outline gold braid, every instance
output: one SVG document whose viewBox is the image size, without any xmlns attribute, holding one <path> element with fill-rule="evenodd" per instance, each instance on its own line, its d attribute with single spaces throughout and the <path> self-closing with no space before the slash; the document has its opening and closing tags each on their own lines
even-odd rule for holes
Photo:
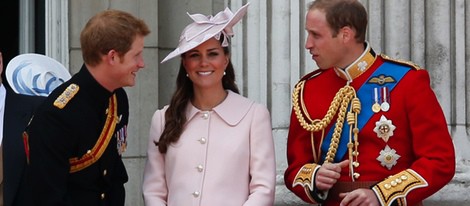
<svg viewBox="0 0 470 206">
<path fill-rule="evenodd" d="M 329 148 L 324 162 L 333 162 L 338 146 L 341 135 L 342 130 L 346 112 L 349 104 L 353 98 L 357 99 L 355 91 L 353 87 L 349 86 L 349 84 L 340 89 L 336 94 L 326 114 L 323 119 L 317 119 L 313 120 L 309 119 L 312 123 L 306 122 L 299 105 L 299 93 L 303 88 L 305 84 L 305 80 L 298 83 L 295 88 L 293 93 L 292 100 L 294 112 L 301 126 L 306 130 L 312 132 L 316 132 L 325 129 L 329 124 L 339 109 L 338 117 L 336 123 Z M 300 97 L 301 104 L 303 108 L 303 113 L 308 117 L 308 112 L 304 106 L 303 101 L 303 97 Z"/>
<path fill-rule="evenodd" d="M 358 158 L 359 153 L 358 152 L 358 144 L 359 146 L 358 137 L 358 133 L 359 133 L 357 117 L 361 110 L 361 104 L 358 98 L 356 96 L 352 99 L 350 111 L 348 113 L 347 118 L 347 122 L 350 126 L 349 137 L 349 141 L 347 145 L 350 163 L 349 165 L 350 173 L 353 182 L 357 179 L 359 178 L 360 174 L 353 171 L 355 167 L 356 169 L 359 165 Z"/>
</svg>

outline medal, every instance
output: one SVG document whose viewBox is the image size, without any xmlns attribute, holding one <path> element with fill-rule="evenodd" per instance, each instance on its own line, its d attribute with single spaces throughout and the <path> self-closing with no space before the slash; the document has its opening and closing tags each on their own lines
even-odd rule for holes
<svg viewBox="0 0 470 206">
<path fill-rule="evenodd" d="M 115 135 L 116 135 L 117 141 L 117 146 L 118 154 L 121 155 L 126 151 L 127 145 L 127 125 L 125 125 L 118 131 L 117 131 Z"/>
<path fill-rule="evenodd" d="M 376 125 L 373 131 L 377 133 L 377 137 L 380 138 L 381 138 L 386 142 L 388 142 L 389 138 L 395 134 L 393 133 L 396 127 L 392 124 L 392 121 L 387 119 L 384 115 L 382 115 L 379 121 L 378 121 L 374 124 Z"/>
<path fill-rule="evenodd" d="M 387 102 L 388 98 L 388 94 L 387 96 L 388 91 L 387 87 L 383 87 L 382 90 L 383 88 L 382 98 L 383 96 L 383 101 L 380 106 L 381 110 L 385 112 L 389 111 L 390 107 L 390 104 Z"/>
<path fill-rule="evenodd" d="M 377 90 L 379 89 L 375 88 L 374 89 L 374 104 L 372 106 L 372 110 L 374 113 L 378 113 L 381 109 L 381 107 L 378 102 L 378 92 Z"/>
<path fill-rule="evenodd" d="M 387 112 L 390 108 L 390 106 L 388 102 L 383 102 L 380 106 L 380 108 L 382 111 Z"/>
<path fill-rule="evenodd" d="M 381 105 L 377 104 L 379 103 L 374 103 L 372 107 L 372 110 L 374 113 L 378 113 L 381 109 Z"/>
<path fill-rule="evenodd" d="M 389 170 L 391 170 L 391 168 L 397 164 L 397 161 L 401 156 L 396 153 L 396 150 L 392 149 L 387 145 L 386 146 L 383 150 L 380 151 L 380 155 L 375 159 L 378 160 L 381 164 L 381 165 L 385 167 Z"/>
</svg>

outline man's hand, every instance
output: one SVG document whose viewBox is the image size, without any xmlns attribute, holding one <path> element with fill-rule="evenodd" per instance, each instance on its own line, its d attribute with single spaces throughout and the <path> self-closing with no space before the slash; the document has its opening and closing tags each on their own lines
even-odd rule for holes
<svg viewBox="0 0 470 206">
<path fill-rule="evenodd" d="M 316 174 L 315 181 L 316 188 L 321 191 L 325 191 L 328 190 L 333 187 L 333 186 L 337 181 L 340 177 L 341 170 L 349 165 L 349 160 L 345 160 L 339 163 L 327 163 L 323 164 L 317 172 Z"/>
<path fill-rule="evenodd" d="M 361 188 L 362 189 L 358 189 L 351 191 L 353 192 L 339 194 L 339 197 L 344 199 L 340 202 L 340 206 L 379 206 L 379 203 L 377 198 L 375 194 L 371 189 L 367 189 Z"/>
</svg>

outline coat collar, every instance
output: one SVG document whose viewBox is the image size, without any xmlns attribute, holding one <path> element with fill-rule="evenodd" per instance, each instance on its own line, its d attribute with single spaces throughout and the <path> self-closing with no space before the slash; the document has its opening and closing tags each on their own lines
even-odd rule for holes
<svg viewBox="0 0 470 206">
<path fill-rule="evenodd" d="M 354 61 L 354 62 L 344 69 L 338 68 L 335 67 L 334 70 L 339 77 L 350 82 L 351 82 L 370 68 L 374 62 L 377 56 L 370 46 L 370 44 L 366 42 L 366 44 L 365 42 L 366 48 L 359 58 Z"/>
<path fill-rule="evenodd" d="M 214 112 L 229 125 L 234 126 L 238 124 L 245 116 L 248 112 L 254 103 L 254 101 L 246 98 L 229 90 L 228 89 L 228 94 L 225 100 L 211 111 L 202 111 L 195 107 L 190 103 L 188 103 L 186 111 L 186 115 L 188 122 L 193 118 L 198 115 L 200 115 L 209 112 Z"/>
</svg>

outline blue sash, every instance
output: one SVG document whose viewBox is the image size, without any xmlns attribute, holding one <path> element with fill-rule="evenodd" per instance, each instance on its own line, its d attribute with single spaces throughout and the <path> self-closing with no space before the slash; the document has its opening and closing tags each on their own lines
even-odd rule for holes
<svg viewBox="0 0 470 206">
<path fill-rule="evenodd" d="M 372 96 L 374 88 L 377 85 L 370 83 L 368 83 L 371 78 L 376 77 L 382 74 L 392 77 L 395 81 L 392 83 L 386 83 L 380 86 L 388 85 L 387 86 L 390 94 L 393 89 L 403 77 L 411 68 L 403 65 L 388 62 L 384 62 L 371 76 L 360 88 L 356 93 L 357 97 L 361 100 L 361 111 L 358 117 L 358 129 L 361 130 L 366 123 L 367 123 L 374 113 L 371 109 L 374 102 Z M 343 129 L 341 135 L 339 144 L 336 155 L 335 154 L 334 162 L 339 162 L 342 160 L 348 149 L 347 144 L 349 141 L 349 133 L 350 127 L 345 120 L 343 125 Z M 329 148 L 333 132 L 334 132 L 334 126 L 332 126 L 323 142 L 321 147 L 322 151 L 321 160 L 321 164 L 323 163 L 326 157 L 326 154 Z"/>
</svg>

